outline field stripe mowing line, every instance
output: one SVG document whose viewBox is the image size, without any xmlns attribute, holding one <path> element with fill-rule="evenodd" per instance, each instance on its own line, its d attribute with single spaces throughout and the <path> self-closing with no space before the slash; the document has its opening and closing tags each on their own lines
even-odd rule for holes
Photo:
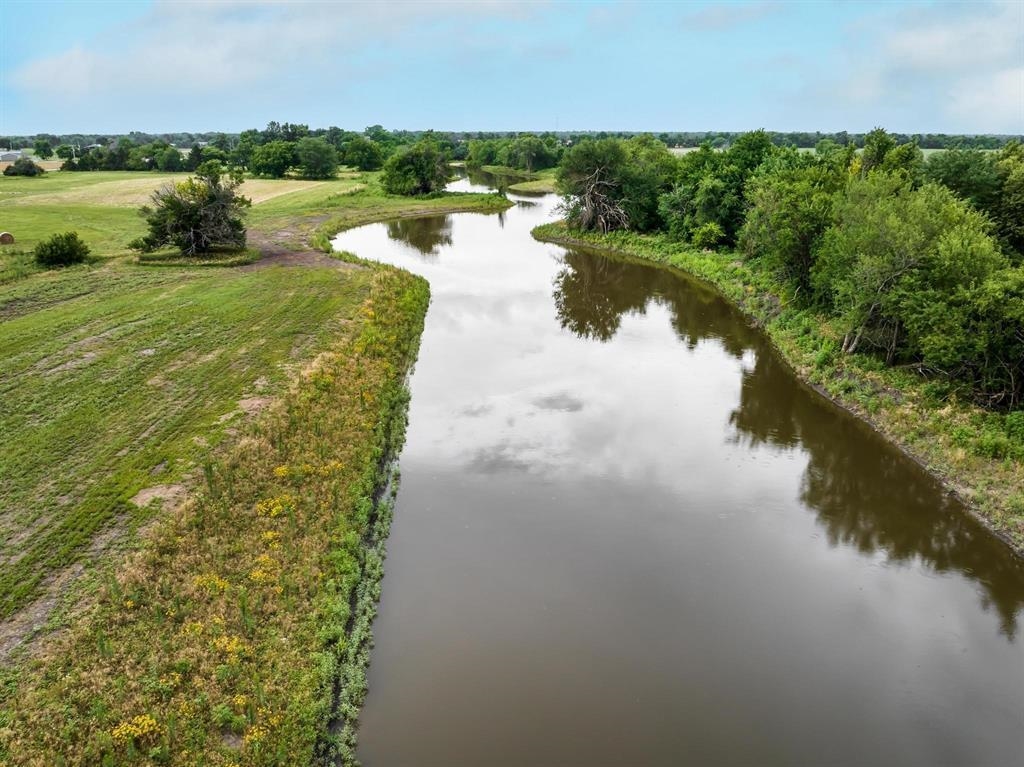
<svg viewBox="0 0 1024 767">
<path fill-rule="evenodd" d="M 257 271 L 160 269 L 115 265 L 100 269 L 68 271 L 46 276 L 46 283 L 0 288 L 0 311 L 15 309 L 0 326 L 0 446 L 0 562 L 0 618 L 7 617 L 37 597 L 44 579 L 77 561 L 96 535 L 113 524 L 137 525 L 149 514 L 130 502 L 142 488 L 181 481 L 207 450 L 228 434 L 241 399 L 271 396 L 287 382 L 290 366 L 324 348 L 368 291 L 369 275 L 359 271 L 298 267 L 276 267 Z M 83 294 L 82 281 L 96 289 Z"/>
</svg>

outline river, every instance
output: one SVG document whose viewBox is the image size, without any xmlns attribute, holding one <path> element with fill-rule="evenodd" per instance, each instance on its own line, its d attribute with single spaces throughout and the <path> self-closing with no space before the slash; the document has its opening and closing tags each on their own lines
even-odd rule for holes
<svg viewBox="0 0 1024 767">
<path fill-rule="evenodd" d="M 680 272 L 536 242 L 529 230 L 552 219 L 557 199 L 523 196 L 502 215 L 458 214 L 363 226 L 340 234 L 335 247 L 406 268 L 430 280 L 432 300 L 414 374 L 407 435 L 361 727 L 359 757 L 366 767 L 597 767 L 605 765 L 1007 765 L 1024 763 L 1024 566 L 921 469 L 859 422 L 797 381 L 758 332 L 720 296 Z M 465 178 L 451 188 L 480 189 Z"/>
</svg>

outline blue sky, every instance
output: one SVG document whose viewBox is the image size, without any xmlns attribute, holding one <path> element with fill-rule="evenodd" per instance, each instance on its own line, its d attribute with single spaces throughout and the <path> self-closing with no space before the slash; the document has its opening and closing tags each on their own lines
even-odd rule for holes
<svg viewBox="0 0 1024 767">
<path fill-rule="evenodd" d="M 276 120 L 355 129 L 378 123 L 392 129 L 542 130 L 867 130 L 878 124 L 899 132 L 1024 132 L 1024 2 L 724 2 L 268 2 L 250 1 L 61 2 L 2 0 L 0 7 L 0 134 L 205 130 L 237 131 Z"/>
</svg>

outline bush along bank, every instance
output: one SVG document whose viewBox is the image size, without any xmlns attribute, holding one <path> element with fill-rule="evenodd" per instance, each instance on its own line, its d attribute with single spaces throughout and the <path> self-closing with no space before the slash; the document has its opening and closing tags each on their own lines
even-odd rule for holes
<svg viewBox="0 0 1024 767">
<path fill-rule="evenodd" d="M 390 502 L 384 499 L 391 457 L 403 439 L 408 396 L 405 377 L 417 350 L 429 293 L 425 281 L 399 270 L 379 266 L 358 322 L 331 351 L 321 354 L 290 390 L 223 453 L 204 466 L 204 484 L 192 502 L 160 526 L 103 588 L 91 609 L 0 691 L 0 763 L 12 765 L 258 765 L 307 764 L 317 758 L 353 762 L 355 718 L 363 696 L 370 622 L 379 588 L 383 543 L 390 517 Z M 333 721 L 338 737 L 323 737 Z"/>
<path fill-rule="evenodd" d="M 984 409 L 937 380 L 923 376 L 911 367 L 889 367 L 875 356 L 842 353 L 843 335 L 833 318 L 796 302 L 772 269 L 757 260 L 742 260 L 736 252 L 699 250 L 668 235 L 619 231 L 607 233 L 582 232 L 560 222 L 539 226 L 532 232 L 537 239 L 558 244 L 594 247 L 678 268 L 711 284 L 763 329 L 782 357 L 800 378 L 871 425 L 944 482 L 991 529 L 1010 544 L 1018 554 L 1024 554 L 1024 412 L 1002 413 Z"/>
</svg>

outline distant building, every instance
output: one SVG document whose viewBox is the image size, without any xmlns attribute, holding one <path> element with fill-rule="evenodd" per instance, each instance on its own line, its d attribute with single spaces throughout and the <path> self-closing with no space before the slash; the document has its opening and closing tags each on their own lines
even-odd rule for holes
<svg viewBox="0 0 1024 767">
<path fill-rule="evenodd" d="M 0 162 L 14 162 L 23 157 L 23 150 L 8 150 L 6 151 L 0 152 Z"/>
</svg>

